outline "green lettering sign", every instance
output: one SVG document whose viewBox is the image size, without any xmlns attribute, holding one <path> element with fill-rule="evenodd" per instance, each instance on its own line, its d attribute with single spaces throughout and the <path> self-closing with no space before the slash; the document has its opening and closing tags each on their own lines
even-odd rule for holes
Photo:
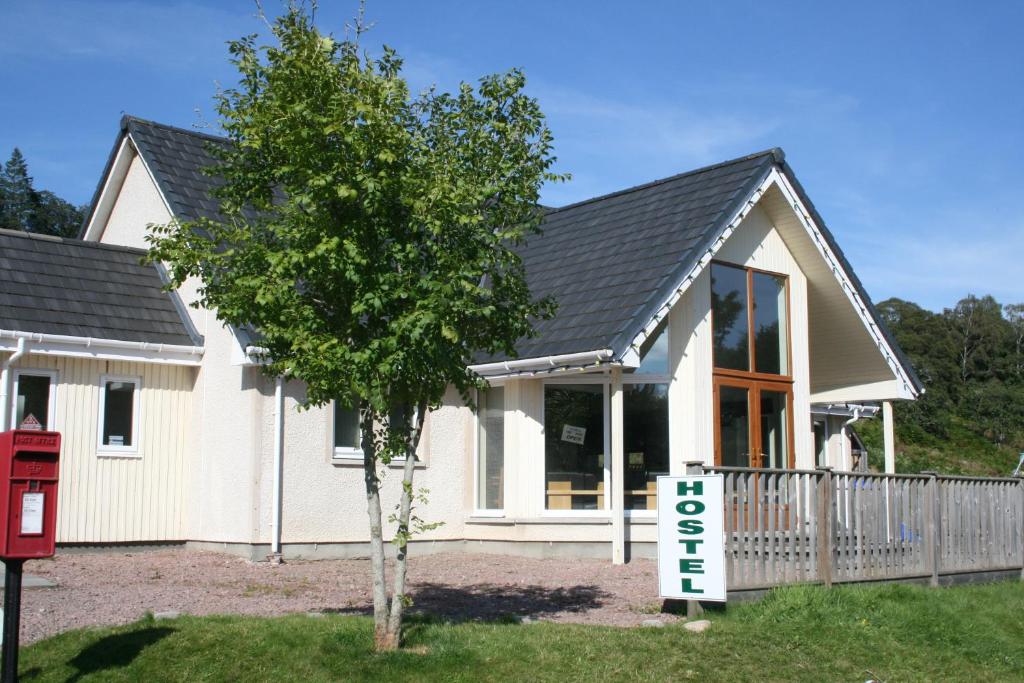
<svg viewBox="0 0 1024 683">
<path fill-rule="evenodd" d="M 693 587 L 692 583 L 692 579 L 688 578 L 681 579 L 682 592 L 700 594 L 705 592 L 701 589 L 697 589 Z"/>
<path fill-rule="evenodd" d="M 694 500 L 682 500 L 676 506 L 676 510 L 681 514 L 693 515 L 702 513 L 706 507 L 704 503 Z"/>
<path fill-rule="evenodd" d="M 703 495 L 703 481 L 697 481 L 692 483 L 679 481 L 681 482 L 677 482 L 677 496 L 685 496 L 691 493 L 698 496 Z"/>
<path fill-rule="evenodd" d="M 679 569 L 680 573 L 700 574 L 704 574 L 703 566 L 704 560 L 702 559 L 679 559 Z"/>
<path fill-rule="evenodd" d="M 678 523 L 678 532 L 685 535 L 699 535 L 704 533 L 703 521 L 690 519 L 691 520 L 680 520 Z"/>
<path fill-rule="evenodd" d="M 678 539 L 678 542 L 685 546 L 685 552 L 689 554 L 697 554 L 697 545 L 705 542 L 699 539 L 693 539 L 689 540 L 685 539 Z"/>
</svg>

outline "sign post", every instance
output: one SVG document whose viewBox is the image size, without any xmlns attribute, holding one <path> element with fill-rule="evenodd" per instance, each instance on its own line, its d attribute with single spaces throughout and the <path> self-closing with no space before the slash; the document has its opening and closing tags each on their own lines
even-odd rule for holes
<svg viewBox="0 0 1024 683">
<path fill-rule="evenodd" d="M 659 594 L 663 598 L 697 601 L 726 601 L 726 578 L 724 556 L 724 491 L 722 474 L 716 475 L 658 476 L 657 484 Z"/>
</svg>

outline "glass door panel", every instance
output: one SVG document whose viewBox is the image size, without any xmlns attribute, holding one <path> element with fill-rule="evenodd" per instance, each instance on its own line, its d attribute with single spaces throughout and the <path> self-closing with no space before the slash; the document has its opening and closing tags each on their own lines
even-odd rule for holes
<svg viewBox="0 0 1024 683">
<path fill-rule="evenodd" d="M 759 394 L 760 420 L 760 466 L 767 468 L 787 468 L 789 463 L 788 412 L 788 393 L 780 391 L 761 390 Z"/>
<path fill-rule="evenodd" d="M 747 467 L 751 466 L 750 457 L 750 413 L 749 388 L 732 386 L 722 384 L 718 389 L 719 401 L 718 410 L 719 418 L 718 422 L 720 457 L 720 464 L 724 466 Z"/>
</svg>

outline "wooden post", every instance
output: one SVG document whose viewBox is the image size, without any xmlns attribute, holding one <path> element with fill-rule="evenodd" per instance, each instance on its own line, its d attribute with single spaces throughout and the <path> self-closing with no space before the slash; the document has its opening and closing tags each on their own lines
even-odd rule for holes
<svg viewBox="0 0 1024 683">
<path fill-rule="evenodd" d="M 941 567 L 941 519 L 938 474 L 933 471 L 925 471 L 921 473 L 930 477 L 926 487 L 927 493 L 925 505 L 927 510 L 925 517 L 926 528 L 924 536 L 930 548 L 928 555 L 928 562 L 931 573 L 930 585 L 936 588 L 939 584 L 939 575 Z"/>
<path fill-rule="evenodd" d="M 704 610 L 699 601 L 695 600 L 687 600 L 687 619 L 694 619 L 703 615 Z M 703 461 L 689 461 L 685 463 L 685 472 L 687 476 L 698 476 L 704 474 L 703 465 Z"/>
<path fill-rule="evenodd" d="M 612 551 L 612 562 L 617 565 L 625 563 L 624 497 L 624 442 L 623 438 L 624 426 L 622 371 L 620 367 L 614 366 L 611 370 L 611 460 L 611 505 L 613 534 Z"/>
<path fill-rule="evenodd" d="M 1024 474 L 1021 474 L 1019 481 L 1019 486 L 1021 493 L 1021 514 L 1017 519 L 1017 523 L 1020 530 L 1021 564 L 1022 564 L 1021 573 L 1021 580 L 1024 581 Z"/>
<path fill-rule="evenodd" d="M 832 472 L 832 467 L 826 466 L 815 468 L 822 473 L 819 479 L 817 491 L 817 506 L 816 515 L 818 522 L 816 555 L 817 553 L 817 571 L 819 579 L 827 588 L 832 586 L 833 539 L 832 500 L 833 495 Z"/>
<path fill-rule="evenodd" d="M 882 405 L 883 421 L 884 461 L 885 472 L 889 474 L 895 474 L 895 458 L 893 406 L 891 401 L 884 401 Z"/>
</svg>

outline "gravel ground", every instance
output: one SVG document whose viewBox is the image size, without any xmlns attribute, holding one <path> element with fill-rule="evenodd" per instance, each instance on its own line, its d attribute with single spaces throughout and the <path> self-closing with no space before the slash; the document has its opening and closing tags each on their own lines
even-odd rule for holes
<svg viewBox="0 0 1024 683">
<path fill-rule="evenodd" d="M 22 605 L 22 642 L 28 643 L 71 628 L 129 623 L 149 612 L 175 611 L 194 615 L 221 614 L 277 615 L 295 612 L 334 612 L 368 614 L 371 602 L 369 561 L 362 560 L 291 561 L 277 567 L 222 554 L 178 549 L 129 553 L 62 554 L 52 559 L 26 562 L 25 573 L 45 577 L 59 584 L 54 588 L 24 589 Z M 489 620 L 519 616 L 552 621 L 624 626 L 634 626 L 653 618 L 668 622 L 677 618 L 660 612 L 655 562 L 637 559 L 624 566 L 614 566 L 607 560 L 542 560 L 493 555 L 439 554 L 411 558 L 409 574 L 414 610 L 457 620 Z"/>
</svg>

